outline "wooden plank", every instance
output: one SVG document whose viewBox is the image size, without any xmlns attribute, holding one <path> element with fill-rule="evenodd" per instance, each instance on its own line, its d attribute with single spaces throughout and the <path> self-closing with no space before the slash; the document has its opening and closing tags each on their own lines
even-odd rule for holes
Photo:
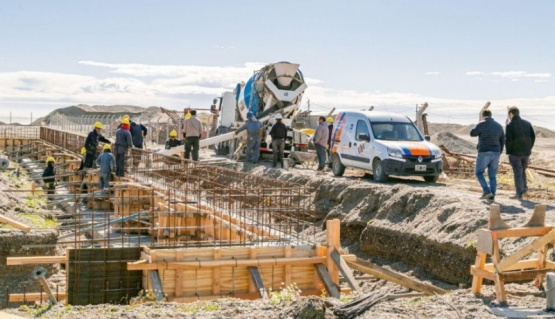
<svg viewBox="0 0 555 319">
<path fill-rule="evenodd" d="M 526 269 L 535 268 L 537 264 L 537 259 L 531 259 L 527 260 L 522 260 L 507 268 L 506 271 L 518 270 L 522 270 Z M 495 271 L 495 267 L 493 263 L 489 263 L 484 265 L 484 269 L 490 271 Z"/>
<path fill-rule="evenodd" d="M 183 293 L 183 270 L 176 270 L 175 275 L 175 296 L 178 297 L 182 295 Z M 185 255 L 185 251 L 183 250 L 176 250 L 175 255 L 175 260 L 178 261 L 184 260 L 183 259 Z"/>
<path fill-rule="evenodd" d="M 543 236 L 551 231 L 554 228 L 551 226 L 544 227 L 525 227 L 513 228 L 502 230 L 495 230 L 491 232 L 496 234 L 497 238 L 523 237 Z"/>
<path fill-rule="evenodd" d="M 235 298 L 253 300 L 260 299 L 259 293 L 234 293 L 236 294 L 220 295 L 221 294 L 215 295 L 204 295 L 185 297 L 176 298 L 170 297 L 168 299 L 169 302 L 175 302 L 186 303 L 200 301 L 205 301 L 219 299 L 223 297 Z M 316 296 L 321 295 L 321 290 L 304 290 L 299 293 L 303 296 L 312 296 L 310 295 Z"/>
<path fill-rule="evenodd" d="M 41 293 L 28 293 L 24 294 L 20 293 L 12 294 L 9 295 L 9 302 L 17 302 L 42 301 L 46 301 L 48 300 L 48 296 L 44 291 L 41 295 Z M 57 298 L 57 301 L 61 301 L 66 299 L 66 292 L 59 292 L 58 294 L 54 293 L 54 297 Z"/>
<path fill-rule="evenodd" d="M 497 272 L 502 272 L 506 270 L 510 266 L 514 264 L 524 257 L 539 249 L 543 246 L 555 240 L 555 230 L 551 230 L 549 233 L 540 238 L 539 238 L 530 244 L 520 249 L 516 252 L 500 261 L 496 266 Z"/>
<path fill-rule="evenodd" d="M 247 267 L 250 277 L 255 286 L 257 290 L 257 291 L 262 299 L 268 299 L 268 298 L 264 284 L 257 267 L 254 267 L 251 266 Z"/>
<path fill-rule="evenodd" d="M 326 231 L 327 253 L 327 258 L 326 265 L 332 279 L 335 284 L 339 285 L 339 272 L 333 261 L 331 257 L 331 252 L 335 249 L 340 250 L 340 244 L 339 240 L 340 236 L 340 219 L 334 219 L 326 221 Z"/>
<path fill-rule="evenodd" d="M 213 275 L 212 292 L 215 296 L 216 295 L 220 294 L 221 288 L 221 268 L 216 266 L 213 270 Z M 220 248 L 214 248 L 213 253 L 213 258 L 216 262 L 217 261 L 221 258 L 221 252 Z"/>
<path fill-rule="evenodd" d="M 291 266 L 290 264 L 286 264 L 284 268 L 285 273 L 284 271 L 285 279 L 284 277 L 285 285 L 287 288 L 291 283 Z M 284 249 L 284 254 L 286 258 L 287 258 L 291 257 L 292 251 L 291 246 L 286 246 Z"/>
<path fill-rule="evenodd" d="M 10 266 L 15 265 L 38 264 L 48 264 L 67 263 L 67 256 L 38 256 L 36 257 L 8 257 L 6 265 Z"/>
<path fill-rule="evenodd" d="M 18 229 L 28 233 L 29 232 L 31 231 L 31 227 L 27 225 L 7 217 L 1 214 L 0 214 L 0 222 L 3 223 L 7 224 Z"/>
<path fill-rule="evenodd" d="M 329 296 L 339 299 L 340 298 L 340 294 L 338 290 L 328 272 L 326 268 L 323 264 L 319 263 L 314 265 L 315 268 Z"/>
<path fill-rule="evenodd" d="M 260 259 L 256 260 L 244 259 L 234 259 L 205 261 L 197 262 L 199 261 L 189 262 L 188 261 L 182 262 L 162 262 L 147 264 L 139 264 L 127 263 L 127 270 L 152 270 L 161 269 L 171 270 L 188 268 L 221 267 L 250 266 L 275 265 L 277 266 L 290 265 L 306 265 L 326 262 L 326 257 L 313 257 L 297 258 L 291 257 L 293 258 Z"/>
<path fill-rule="evenodd" d="M 398 284 L 417 291 L 423 292 L 429 295 L 440 294 L 446 293 L 446 291 L 440 288 L 433 285 L 428 284 L 419 282 L 405 275 L 400 274 L 396 272 L 380 267 L 370 262 L 363 260 L 359 259 L 355 262 L 347 262 L 350 268 L 372 275 L 378 278 L 383 279 L 394 282 Z"/>
<path fill-rule="evenodd" d="M 163 286 L 160 278 L 158 270 L 151 270 L 153 271 L 149 271 L 149 277 L 152 287 L 154 293 L 157 301 L 162 301 L 164 298 Z"/>
<path fill-rule="evenodd" d="M 554 268 L 545 268 L 543 269 L 533 269 L 520 271 L 510 272 L 500 274 L 500 278 L 501 278 L 505 281 L 509 282 L 514 281 L 520 281 L 533 279 L 537 277 L 539 275 L 543 275 L 547 273 L 548 272 L 552 272 Z"/>
<path fill-rule="evenodd" d="M 331 257 L 334 262 L 343 276 L 346 280 L 350 287 L 358 293 L 362 293 L 362 290 L 359 285 L 357 281 L 354 277 L 351 270 L 343 259 L 342 259 L 340 254 L 335 250 L 333 250 L 331 254 Z"/>
<path fill-rule="evenodd" d="M 483 281 L 483 276 L 478 275 L 472 272 L 473 268 L 477 270 L 483 270 L 485 266 L 485 263 L 487 255 L 485 252 L 479 251 L 478 251 L 476 256 L 475 265 L 471 267 L 471 274 L 473 275 L 472 286 L 471 291 L 472 289 L 472 293 L 476 294 L 480 294 Z M 493 246 L 492 249 L 493 251 Z"/>
<path fill-rule="evenodd" d="M 476 266 L 472 265 L 470 273 L 475 277 L 479 277 L 482 279 L 487 279 L 493 281 L 495 280 L 495 274 L 494 272 L 483 269 L 476 268 Z M 477 294 L 481 293 L 481 290 L 478 290 L 478 292 L 475 292 L 474 287 L 473 285 L 472 290 L 472 292 L 476 294 Z"/>
</svg>

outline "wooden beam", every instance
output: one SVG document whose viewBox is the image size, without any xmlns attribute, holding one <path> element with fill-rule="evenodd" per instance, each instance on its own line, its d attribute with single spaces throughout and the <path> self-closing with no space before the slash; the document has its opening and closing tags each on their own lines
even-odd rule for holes
<svg viewBox="0 0 555 319">
<path fill-rule="evenodd" d="M 327 252 L 327 258 L 326 265 L 332 279 L 335 284 L 339 286 L 339 271 L 335 265 L 331 257 L 331 253 L 334 249 L 339 250 L 340 248 L 340 219 L 334 219 L 332 220 L 326 220 L 326 230 Z"/>
<path fill-rule="evenodd" d="M 31 231 L 31 227 L 27 225 L 20 222 L 16 221 L 1 214 L 0 215 L 0 222 L 3 223 L 4 223 L 16 228 L 25 232 L 29 232 Z"/>
<path fill-rule="evenodd" d="M 42 301 L 46 301 L 48 300 L 48 296 L 44 291 L 41 295 L 41 293 L 30 293 L 22 294 L 18 293 L 9 295 L 9 302 L 17 302 Z M 53 296 L 57 298 L 57 301 L 65 300 L 66 298 L 66 292 L 60 292 L 58 293 Z"/>
<path fill-rule="evenodd" d="M 340 298 L 340 294 L 325 266 L 321 263 L 313 265 L 315 268 L 329 296 L 339 299 Z"/>
<path fill-rule="evenodd" d="M 378 278 L 383 279 L 394 282 L 405 287 L 418 291 L 423 292 L 429 295 L 441 294 L 447 293 L 444 289 L 428 284 L 419 282 L 407 276 L 378 266 L 370 262 L 363 260 L 359 259 L 355 262 L 347 262 L 350 268 L 372 275 Z"/>
<path fill-rule="evenodd" d="M 506 269 L 506 271 L 519 270 L 523 270 L 532 268 L 536 268 L 538 261 L 537 259 L 529 259 L 527 260 L 523 260 L 519 261 Z M 489 263 L 484 265 L 484 269 L 485 269 L 489 271 L 495 271 L 495 267 L 493 263 Z"/>
<path fill-rule="evenodd" d="M 257 267 L 256 267 L 251 266 L 247 267 L 250 277 L 256 288 L 258 293 L 262 299 L 268 299 L 268 298 L 264 284 Z"/>
<path fill-rule="evenodd" d="M 491 233 L 495 233 L 498 239 L 504 238 L 515 237 L 522 237 L 543 236 L 549 232 L 554 228 L 551 226 L 547 226 L 543 227 L 523 227 L 513 228 L 502 230 L 495 230 Z"/>
<path fill-rule="evenodd" d="M 362 293 L 362 290 L 359 285 L 357 281 L 354 277 L 351 270 L 348 266 L 346 262 L 342 259 L 340 254 L 335 250 L 331 253 L 331 257 L 334 262 L 343 276 L 346 280 L 350 287 L 358 293 Z"/>
<path fill-rule="evenodd" d="M 293 258 L 281 258 L 273 259 L 275 258 L 257 259 L 252 260 L 250 259 L 234 259 L 218 260 L 202 261 L 199 263 L 198 261 L 188 262 L 162 262 L 147 264 L 135 264 L 129 261 L 127 265 L 127 270 L 153 270 L 162 269 L 171 270 L 189 268 L 229 267 L 242 266 L 282 265 L 308 265 L 326 262 L 326 257 L 303 257 L 297 258 L 291 257 Z"/>
<path fill-rule="evenodd" d="M 533 242 L 514 253 L 510 256 L 505 258 L 499 262 L 496 266 L 496 270 L 500 273 L 506 270 L 510 266 L 514 264 L 524 257 L 539 249 L 543 246 L 555 240 L 555 230 L 551 230 L 550 232 L 542 237 L 537 239 Z"/>
<path fill-rule="evenodd" d="M 236 293 L 234 294 L 228 294 L 220 295 L 222 294 L 214 295 L 205 295 L 185 297 L 169 297 L 168 300 L 170 302 L 176 302 L 185 303 L 199 301 L 204 301 L 220 299 L 225 297 L 234 298 L 253 300 L 260 299 L 259 293 Z M 302 290 L 300 294 L 303 296 L 309 296 L 313 295 L 316 296 L 321 295 L 321 290 Z"/>
<path fill-rule="evenodd" d="M 474 278 L 478 277 L 481 279 L 487 279 L 493 281 L 495 280 L 495 272 L 484 269 L 477 268 L 473 265 L 472 267 L 471 265 L 471 275 L 475 276 L 474 277 L 473 280 L 472 293 L 477 294 L 481 293 L 481 286 L 479 287 L 480 289 L 475 289 L 474 282 Z"/>
<path fill-rule="evenodd" d="M 483 270 L 485 266 L 486 257 L 487 257 L 486 253 L 479 251 L 478 250 L 477 255 L 475 261 L 475 265 L 471 267 L 471 273 L 473 276 L 472 285 L 471 287 L 472 293 L 476 294 L 480 294 L 483 281 L 483 277 L 479 274 L 474 274 L 473 269 L 479 270 Z"/>
<path fill-rule="evenodd" d="M 38 264 L 52 264 L 63 263 L 67 262 L 66 256 L 39 256 L 35 257 L 8 257 L 6 265 L 10 266 L 15 265 Z"/>
</svg>

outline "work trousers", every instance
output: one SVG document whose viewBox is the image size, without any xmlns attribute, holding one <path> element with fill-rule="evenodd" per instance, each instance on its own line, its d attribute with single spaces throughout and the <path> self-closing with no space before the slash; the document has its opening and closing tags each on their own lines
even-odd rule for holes
<svg viewBox="0 0 555 319">
<path fill-rule="evenodd" d="M 246 161 L 249 162 L 255 163 L 257 162 L 259 158 L 260 148 L 260 137 L 258 136 L 254 137 L 248 136 L 247 138 L 246 157 Z"/>
<path fill-rule="evenodd" d="M 108 189 L 111 175 L 111 172 L 101 172 L 99 176 L 99 180 L 100 184 L 99 186 L 99 190 Z"/>
<path fill-rule="evenodd" d="M 273 160 L 273 167 L 276 167 L 278 162 L 280 162 L 283 166 L 282 161 L 284 157 L 284 147 L 285 143 L 284 139 L 274 139 L 276 140 L 272 140 Z"/>
<path fill-rule="evenodd" d="M 185 157 L 186 159 L 190 159 L 191 151 L 191 147 L 192 149 L 192 160 L 194 161 L 198 161 L 199 157 L 199 137 L 195 136 L 191 137 L 186 137 L 185 146 Z"/>
<path fill-rule="evenodd" d="M 117 150 L 115 155 L 116 165 L 116 176 L 123 177 L 125 172 L 125 162 L 127 150 Z"/>
<path fill-rule="evenodd" d="M 323 170 L 325 166 L 326 156 L 326 147 L 327 146 L 316 143 L 315 142 L 316 153 L 317 151 L 318 165 L 318 170 Z"/>
<path fill-rule="evenodd" d="M 479 152 L 476 159 L 475 174 L 482 188 L 484 194 L 492 193 L 494 195 L 496 194 L 496 190 L 497 186 L 496 176 L 498 168 L 500 153 L 498 152 Z M 484 174 L 487 167 L 488 172 L 489 186 L 485 179 Z"/>
<path fill-rule="evenodd" d="M 509 161 L 513 170 L 514 176 L 514 182 L 516 190 L 516 195 L 521 196 L 528 191 L 527 182 L 526 171 L 528 164 L 529 156 L 521 156 L 509 155 Z"/>
<path fill-rule="evenodd" d="M 94 164 L 94 161 L 98 156 L 97 152 L 93 151 L 87 151 L 85 155 L 83 166 L 87 168 L 92 168 Z"/>
</svg>

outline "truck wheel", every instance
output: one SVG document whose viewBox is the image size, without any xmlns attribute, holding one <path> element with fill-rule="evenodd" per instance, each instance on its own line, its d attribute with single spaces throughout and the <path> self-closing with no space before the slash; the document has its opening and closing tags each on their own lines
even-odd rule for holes
<svg viewBox="0 0 555 319">
<path fill-rule="evenodd" d="M 433 176 L 424 176 L 424 180 L 427 182 L 432 182 L 434 183 L 438 181 L 439 177 L 439 175 L 435 175 Z"/>
<path fill-rule="evenodd" d="M 342 176 L 344 173 L 346 168 L 341 162 L 339 155 L 335 154 L 334 154 L 332 158 L 332 170 L 335 176 Z"/>
<path fill-rule="evenodd" d="M 382 183 L 387 182 L 388 178 L 389 177 L 385 174 L 381 160 L 377 159 L 375 159 L 373 163 L 373 179 L 374 181 Z"/>
</svg>

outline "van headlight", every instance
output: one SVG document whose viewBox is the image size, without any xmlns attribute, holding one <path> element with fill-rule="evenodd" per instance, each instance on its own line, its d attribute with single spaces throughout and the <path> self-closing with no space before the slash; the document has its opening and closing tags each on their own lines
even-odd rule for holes
<svg viewBox="0 0 555 319">
<path fill-rule="evenodd" d="M 402 160 L 403 156 L 403 155 L 400 149 L 392 148 L 388 147 L 387 149 L 389 157 L 401 158 Z"/>
<path fill-rule="evenodd" d="M 441 150 L 437 149 L 436 150 L 432 150 L 432 154 L 434 158 L 434 159 L 438 159 L 442 157 L 442 153 Z"/>
</svg>

